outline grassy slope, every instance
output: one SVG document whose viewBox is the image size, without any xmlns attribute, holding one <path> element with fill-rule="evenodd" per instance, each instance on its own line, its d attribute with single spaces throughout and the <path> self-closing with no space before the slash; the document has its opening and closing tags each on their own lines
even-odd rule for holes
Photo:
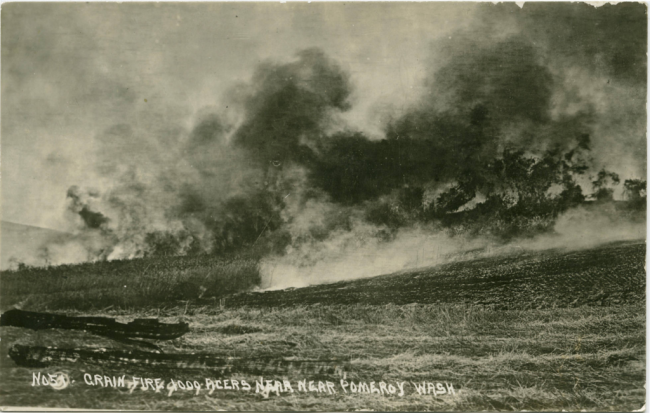
<svg viewBox="0 0 650 413">
<path fill-rule="evenodd" d="M 228 299 L 228 305 L 269 306 L 282 306 L 296 304 L 345 304 L 362 303 L 366 304 L 459 303 L 489 305 L 499 309 L 560 307 L 588 305 L 602 305 L 643 302 L 645 298 L 645 242 L 620 242 L 586 250 L 530 252 L 457 262 L 426 269 L 353 281 L 347 281 L 292 290 L 239 294 Z"/>
<path fill-rule="evenodd" d="M 12 259 L 21 260 L 26 252 L 32 253 L 39 250 L 45 244 L 56 241 L 62 241 L 71 235 L 59 231 L 5 221 L 0 221 L 0 247 L 2 252 L 0 255 L 0 269 L 4 270 L 18 265 L 12 262 Z"/>
<path fill-rule="evenodd" d="M 227 257 L 195 256 L 191 257 L 172 257 L 102 262 L 44 268 L 32 268 L 16 271 L 7 271 L 0 273 L 0 309 L 5 310 L 19 304 L 23 309 L 44 310 L 66 310 L 70 309 L 95 310 L 110 307 L 128 309 L 157 308 L 176 305 L 177 301 L 232 293 L 248 289 L 260 283 L 260 277 L 257 260 L 250 257 L 239 256 Z"/>
<path fill-rule="evenodd" d="M 77 384 L 63 391 L 31 387 L 31 370 L 14 366 L 5 356 L 7 346 L 15 342 L 45 345 L 119 347 L 124 346 L 79 332 L 59 331 L 25 332 L 15 328 L 2 328 L 2 342 L 0 404 L 100 408 L 211 410 L 220 409 L 271 410 L 353 410 L 358 409 L 395 410 L 629 410 L 641 408 L 645 399 L 645 299 L 638 268 L 643 252 L 637 243 L 599 248 L 590 257 L 609 256 L 591 269 L 583 255 L 542 254 L 505 261 L 459 263 L 425 272 L 431 277 L 454 273 L 466 278 L 459 290 L 438 303 L 368 305 L 345 303 L 275 306 L 262 297 L 290 298 L 302 293 L 313 300 L 315 289 L 245 295 L 258 301 L 258 306 L 231 307 L 235 298 L 229 298 L 225 310 L 212 305 L 171 306 L 144 310 L 114 309 L 108 312 L 84 311 L 88 314 L 122 317 L 161 316 L 168 320 L 186 319 L 191 323 L 191 334 L 163 345 L 166 352 L 205 352 L 235 356 L 350 357 L 351 363 L 346 379 L 367 381 L 422 380 L 451 382 L 459 392 L 456 396 L 421 396 L 411 392 L 405 396 L 295 394 L 265 399 L 256 394 L 222 391 L 212 395 L 177 392 L 171 396 L 139 391 L 129 394 L 113 389 L 100 389 Z M 471 287 L 470 279 L 479 280 L 491 274 L 527 274 L 529 286 L 543 281 L 544 275 L 534 268 L 573 268 L 561 274 L 601 274 L 600 278 L 590 278 L 582 286 L 590 292 L 618 286 L 619 298 L 596 297 L 566 308 L 540 308 L 470 304 L 486 289 Z M 215 375 L 204 371 L 175 371 L 164 377 L 201 379 Z M 393 288 L 409 279 L 406 274 L 375 279 L 378 284 Z M 67 367 L 72 377 L 80 380 L 83 369 L 96 374 L 97 368 L 76 365 Z M 550 300 L 560 289 L 541 288 L 537 296 Z M 636 257 L 628 267 L 616 265 L 616 256 L 629 257 Z M 373 281 L 369 279 L 346 284 L 349 290 Z M 299 374 L 289 374 L 287 380 L 312 379 Z M 621 281 L 606 286 L 598 281 L 612 278 Z M 240 329 L 232 326 L 248 327 L 248 334 L 236 334 Z M 416 280 L 426 278 L 421 273 L 410 276 Z M 142 370 L 120 373 L 146 375 Z M 495 294 L 514 300 L 517 296 Z M 556 266 L 544 267 L 548 259 Z M 40 371 L 60 371 L 61 367 Z M 606 268 L 613 258 L 614 267 Z M 398 298 L 400 291 L 390 291 Z M 571 267 L 570 262 L 583 262 Z"/>
</svg>

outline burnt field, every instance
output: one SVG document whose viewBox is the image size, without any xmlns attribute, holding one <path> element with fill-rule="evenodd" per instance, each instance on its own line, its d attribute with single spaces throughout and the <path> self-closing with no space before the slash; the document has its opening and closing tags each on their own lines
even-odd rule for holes
<svg viewBox="0 0 650 413">
<path fill-rule="evenodd" d="M 528 252 L 502 257 L 494 257 L 457 262 L 427 269 L 290 290 L 238 294 L 227 298 L 227 306 L 275 306 L 321 304 L 372 304 L 376 305 L 421 303 L 426 304 L 446 303 L 487 305 L 500 310 L 536 308 L 571 307 L 585 305 L 600 306 L 642 303 L 645 298 L 645 242 L 625 243 L 612 244 L 592 249 L 569 252 L 561 251 Z"/>
<path fill-rule="evenodd" d="M 20 271 L 2 279 L 2 284 L 14 282 L 9 291 L 19 291 L 23 310 L 53 311 L 69 315 L 108 316 L 125 323 L 137 318 L 157 318 L 164 323 L 189 322 L 189 333 L 172 340 L 150 340 L 161 352 L 81 331 L 56 329 L 34 331 L 13 327 L 0 327 L 0 378 L 0 405 L 87 408 L 175 410 L 324 410 L 349 411 L 361 409 L 406 411 L 543 410 L 631 411 L 645 404 L 645 245 L 642 241 L 610 244 L 588 250 L 529 252 L 457 262 L 415 271 L 291 290 L 241 293 L 179 300 L 177 295 L 136 308 L 107 300 L 119 292 L 104 295 L 100 306 L 91 307 L 93 290 L 76 306 L 64 287 L 82 294 L 71 277 L 49 298 L 41 285 L 36 299 L 31 299 L 18 283 Z M 129 388 L 135 377 L 199 383 L 199 390 L 158 391 Z M 27 367 L 16 364 L 8 355 L 26 351 L 31 346 L 51 359 L 48 365 Z M 139 263 L 116 263 L 119 284 L 130 277 L 135 284 L 138 273 L 151 276 Z M 72 380 L 63 390 L 34 382 L 34 374 L 65 374 Z M 260 379 L 291 383 L 294 392 L 285 387 L 265 395 L 255 389 Z M 399 390 L 392 394 L 361 391 L 361 383 L 391 386 Z M 240 387 L 209 390 L 208 383 L 234 379 Z M 454 392 L 431 391 L 429 383 L 453 386 Z M 240 267 L 235 263 L 211 264 L 218 272 Z M 302 380 L 314 381 L 314 389 L 298 390 Z M 111 263 L 101 263 L 102 274 L 111 274 Z M 47 275 L 46 269 L 29 273 L 27 278 Z M 111 288 L 108 280 L 94 280 L 106 290 Z M 111 363 L 109 354 L 120 355 L 121 362 Z M 349 386 L 354 382 L 359 386 L 354 393 Z M 318 388 L 318 382 L 334 386 Z"/>
</svg>

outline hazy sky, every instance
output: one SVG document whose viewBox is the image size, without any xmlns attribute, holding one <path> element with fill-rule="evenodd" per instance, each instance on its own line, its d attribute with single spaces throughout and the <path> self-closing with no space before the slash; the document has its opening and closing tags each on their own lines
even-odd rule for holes
<svg viewBox="0 0 650 413">
<path fill-rule="evenodd" d="M 200 112 L 229 104 L 223 94 L 236 83 L 248 81 L 257 63 L 265 59 L 291 60 L 298 50 L 308 47 L 320 47 L 351 74 L 355 90 L 352 112 L 347 115 L 359 127 L 376 133 L 375 118 L 385 104 L 398 109 L 416 96 L 422 85 L 426 53 L 432 41 L 466 25 L 475 6 L 471 4 L 430 4 L 415 9 L 406 4 L 278 4 L 187 3 L 125 4 L 78 3 L 62 4 L 7 3 L 2 7 L 2 216 L 4 220 L 56 228 L 65 202 L 66 191 L 69 185 L 95 183 L 91 168 L 97 135 L 114 124 L 129 124 L 142 133 L 152 133 L 165 127 L 189 129 Z"/>
</svg>

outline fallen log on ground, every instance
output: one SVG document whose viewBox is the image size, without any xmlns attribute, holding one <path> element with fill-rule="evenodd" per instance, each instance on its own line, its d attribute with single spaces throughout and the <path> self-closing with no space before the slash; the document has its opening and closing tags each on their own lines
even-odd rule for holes
<svg viewBox="0 0 650 413">
<path fill-rule="evenodd" d="M 28 346 L 16 344 L 9 349 L 9 356 L 17 365 L 25 367 L 41 367 L 56 366 L 73 363 L 84 363 L 114 368 L 121 367 L 131 369 L 139 367 L 152 371 L 184 369 L 194 369 L 214 371 L 223 374 L 245 373 L 255 375 L 291 373 L 297 373 L 313 375 L 342 375 L 347 364 L 347 360 L 328 359 L 324 360 L 312 359 L 296 359 L 271 357 L 247 358 L 208 354 L 166 354 L 154 353 L 138 350 L 78 349 L 64 349 L 36 346 Z"/>
<path fill-rule="evenodd" d="M 174 324 L 161 323 L 156 319 L 137 319 L 127 324 L 118 322 L 114 319 L 105 317 L 74 317 L 63 315 L 25 311 L 17 309 L 12 309 L 0 315 L 0 326 L 10 326 L 27 328 L 32 330 L 53 329 L 51 328 L 82 330 L 111 338 L 120 339 L 141 338 L 163 340 L 175 339 L 189 332 L 189 325 L 183 322 Z"/>
</svg>

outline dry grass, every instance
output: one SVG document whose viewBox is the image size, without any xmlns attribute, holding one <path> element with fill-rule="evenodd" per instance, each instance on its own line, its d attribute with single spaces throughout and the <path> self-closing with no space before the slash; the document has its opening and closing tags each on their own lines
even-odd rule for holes
<svg viewBox="0 0 650 413">
<path fill-rule="evenodd" d="M 5 386 L 0 391 L 0 403 L 4 405 L 24 404 L 62 407 L 199 410 L 216 409 L 249 410 L 495 410 L 560 410 L 623 411 L 640 408 L 645 398 L 645 309 L 643 305 L 614 307 L 500 311 L 488 308 L 462 305 L 415 305 L 406 306 L 317 306 L 262 310 L 246 308 L 220 310 L 215 308 L 173 308 L 159 313 L 167 320 L 189 319 L 192 330 L 187 336 L 162 345 L 165 352 L 207 352 L 230 356 L 253 357 L 348 357 L 351 361 L 345 379 L 364 381 L 448 381 L 459 391 L 455 396 L 423 396 L 411 391 L 404 397 L 351 394 L 324 395 L 311 393 L 263 397 L 259 394 L 229 391 L 195 395 L 181 392 L 172 395 L 137 392 L 129 396 L 114 389 L 100 389 L 79 384 L 63 391 L 30 387 L 31 371 L 3 363 L 2 375 Z M 4 328 L 2 343 L 39 341 L 43 345 L 61 344 L 62 333 L 37 332 L 27 336 L 18 330 Z M 201 381 L 215 374 L 204 371 L 175 371 L 169 377 L 187 377 Z M 92 366 L 73 366 L 69 373 L 81 379 L 81 370 L 94 372 Z M 101 314 L 122 318 L 135 315 L 123 310 Z M 80 336 L 66 346 L 89 344 L 88 339 Z M 284 375 L 272 378 L 294 380 L 306 378 L 299 375 Z M 147 371 L 130 371 L 124 373 L 146 376 Z M 238 329 L 250 331 L 246 334 L 229 334 Z M 256 377 L 233 375 L 253 382 Z M 341 377 L 328 377 L 337 382 Z"/>
<path fill-rule="evenodd" d="M 225 307 L 205 297 L 219 297 L 248 288 L 259 280 L 256 260 L 228 260 L 211 258 L 125 262 L 17 272 L 2 274 L 2 307 L 21 302 L 25 309 L 66 309 L 68 314 L 105 315 L 124 321 L 137 317 L 159 317 L 164 321 L 189 321 L 192 332 L 178 339 L 159 344 L 165 353 L 208 353 L 222 356 L 243 357 L 344 358 L 349 360 L 345 380 L 365 381 L 450 382 L 458 392 L 452 396 L 418 395 L 411 386 L 405 397 L 356 394 L 334 394 L 296 393 L 264 398 L 261 394 L 222 390 L 213 394 L 182 392 L 167 394 L 93 387 L 83 384 L 83 372 L 201 380 L 220 374 L 212 371 L 179 369 L 172 371 L 101 371 L 95 366 L 77 363 L 40 370 L 44 372 L 67 371 L 76 382 L 63 391 L 31 386 L 32 370 L 16 366 L 6 357 L 8 346 L 18 342 L 42 346 L 123 348 L 127 345 L 79 332 L 53 330 L 33 332 L 6 326 L 0 330 L 0 405 L 92 408 L 170 410 L 307 410 L 350 411 L 359 409 L 409 411 L 547 410 L 630 411 L 645 404 L 645 315 L 644 276 L 638 269 L 643 252 L 637 243 L 570 254 L 512 257 L 501 260 L 478 260 L 412 274 L 413 282 L 422 282 L 430 272 L 432 291 L 408 286 L 408 274 L 357 281 L 343 291 L 336 285 L 254 295 L 264 305 L 228 307 L 236 300 L 227 298 Z M 466 281 L 477 275 L 521 279 L 521 286 L 534 291 L 544 303 L 554 299 L 560 290 L 586 294 L 584 301 L 562 307 L 517 305 L 526 300 L 523 290 L 511 291 L 512 282 L 505 287 L 468 288 L 455 295 L 445 289 L 453 287 L 453 275 L 465 280 L 462 285 L 477 286 Z M 419 293 L 415 297 L 447 293 L 446 301 L 375 305 L 337 301 L 325 304 L 320 294 L 340 294 L 355 287 L 361 295 L 372 291 L 387 299 L 399 295 L 398 288 Z M 294 371 L 267 379 L 339 381 L 339 376 L 305 377 Z M 476 304 L 476 293 L 512 300 L 508 307 Z M 274 306 L 264 297 L 293 298 L 292 306 Z M 257 378 L 233 373 L 232 378 L 252 382 Z M 440 274 L 451 278 L 445 285 L 438 284 Z M 302 293 L 312 301 L 299 302 Z M 601 289 L 608 292 L 609 298 L 601 297 Z"/>
<path fill-rule="evenodd" d="M 0 307 L 4 310 L 15 305 L 36 310 L 76 309 L 80 310 L 103 309 L 107 307 L 128 309 L 159 308 L 166 305 L 176 305 L 178 301 L 222 296 L 249 289 L 259 284 L 260 280 L 258 261 L 250 257 L 223 257 L 198 256 L 194 257 L 175 257 L 104 262 L 45 268 L 30 268 L 17 271 L 7 271 L 0 273 Z"/>
</svg>

